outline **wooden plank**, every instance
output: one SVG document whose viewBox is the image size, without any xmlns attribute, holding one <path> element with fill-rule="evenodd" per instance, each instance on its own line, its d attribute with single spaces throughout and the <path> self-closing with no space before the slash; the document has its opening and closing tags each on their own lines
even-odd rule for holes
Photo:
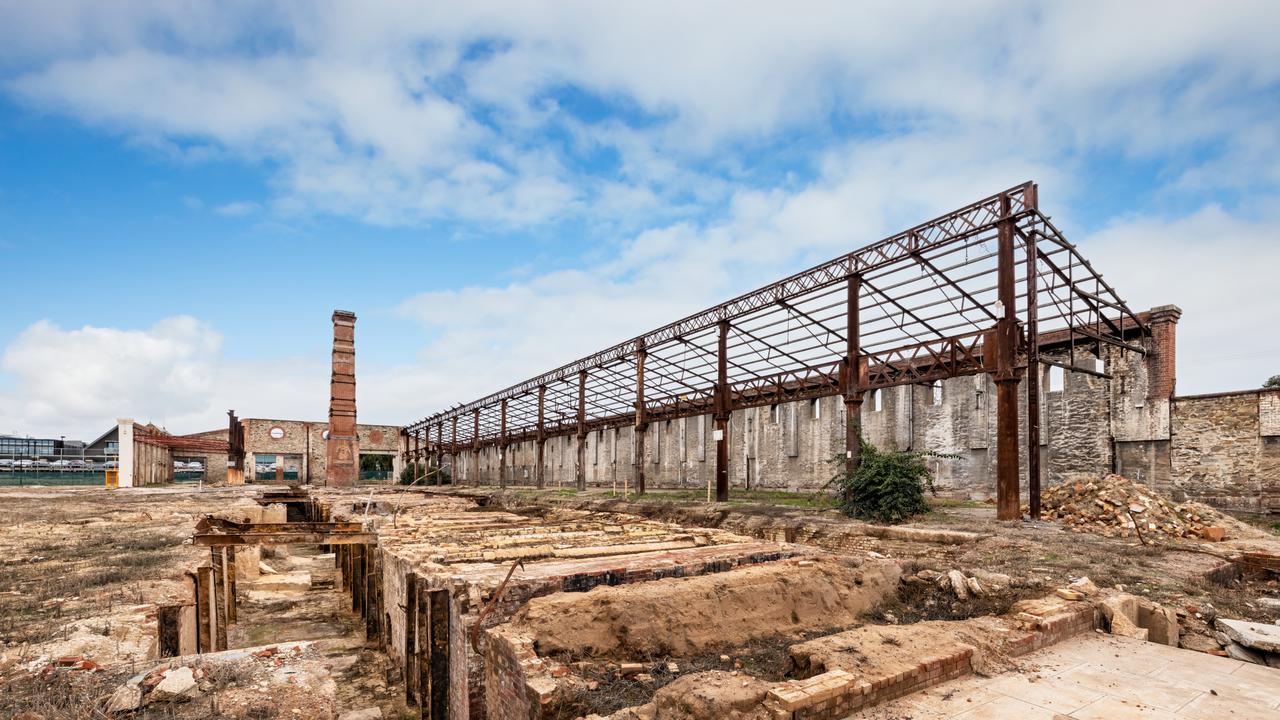
<svg viewBox="0 0 1280 720">
<path fill-rule="evenodd" d="M 334 545 L 370 544 L 377 542 L 377 535 L 373 533 L 242 533 L 232 534 L 197 534 L 192 537 L 194 545 L 199 546 L 218 547 L 261 544 L 301 544 Z"/>
<path fill-rule="evenodd" d="M 211 604 L 213 610 L 210 616 L 214 619 L 213 644 L 213 651 L 219 651 L 227 649 L 227 637 L 226 633 L 227 621 L 226 600 L 227 590 L 224 548 L 211 548 L 212 583 Z"/>
<path fill-rule="evenodd" d="M 157 607 L 157 623 L 158 657 L 175 657 L 181 655 L 180 618 L 185 605 L 162 605 Z"/>
<path fill-rule="evenodd" d="M 381 598 L 381 556 L 376 548 L 367 548 L 368 556 L 368 569 L 366 575 L 366 639 L 373 642 L 380 641 L 382 633 L 382 617 L 383 613 Z"/>
<path fill-rule="evenodd" d="M 227 625 L 236 624 L 238 620 L 238 598 L 236 572 L 236 550 L 234 546 L 225 548 L 227 568 L 228 587 L 227 600 Z"/>
<path fill-rule="evenodd" d="M 417 638 L 417 683 L 419 702 L 419 718 L 429 718 L 433 692 L 433 675 L 431 671 L 431 594 L 420 579 L 416 600 L 418 625 Z"/>
<path fill-rule="evenodd" d="M 197 567 L 196 576 L 196 599 L 197 631 L 197 652 L 202 653 L 212 652 L 212 634 L 213 628 L 211 608 L 211 600 L 213 589 L 212 566 Z"/>
<path fill-rule="evenodd" d="M 430 618 L 430 704 L 428 717 L 432 720 L 447 720 L 449 716 L 450 636 L 451 624 L 448 589 L 430 591 L 429 596 Z"/>
<path fill-rule="evenodd" d="M 418 696 L 417 691 L 418 671 L 416 638 L 417 622 L 417 576 L 411 573 L 405 577 L 406 587 L 406 599 L 404 607 L 405 615 L 405 641 L 403 654 L 404 660 L 404 674 L 406 693 L 406 704 L 416 704 Z"/>
</svg>

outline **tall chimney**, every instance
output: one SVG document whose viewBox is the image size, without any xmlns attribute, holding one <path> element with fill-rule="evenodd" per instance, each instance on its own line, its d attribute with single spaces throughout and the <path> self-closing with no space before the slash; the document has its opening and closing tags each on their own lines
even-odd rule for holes
<svg viewBox="0 0 1280 720">
<path fill-rule="evenodd" d="M 358 477 L 359 441 L 356 425 L 356 413 L 354 336 L 355 314 L 347 311 L 335 310 L 332 316 L 333 334 L 331 393 L 329 412 L 329 435 L 326 447 L 326 484 L 330 486 L 354 486 Z"/>
</svg>

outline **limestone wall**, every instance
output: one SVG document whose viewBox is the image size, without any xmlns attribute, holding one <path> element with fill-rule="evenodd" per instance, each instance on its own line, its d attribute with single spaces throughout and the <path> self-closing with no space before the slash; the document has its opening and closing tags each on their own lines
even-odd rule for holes
<svg viewBox="0 0 1280 720">
<path fill-rule="evenodd" d="M 1170 454 L 1171 476 L 1168 489 L 1176 498 L 1189 497 L 1221 508 L 1245 512 L 1261 512 L 1280 509 L 1280 428 L 1275 427 L 1273 417 L 1280 391 L 1272 390 L 1175 398 L 1172 405 Z"/>
</svg>

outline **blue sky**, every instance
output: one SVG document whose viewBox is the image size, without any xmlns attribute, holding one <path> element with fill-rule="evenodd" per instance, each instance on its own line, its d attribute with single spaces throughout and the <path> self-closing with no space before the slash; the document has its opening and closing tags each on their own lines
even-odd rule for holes
<svg viewBox="0 0 1280 720">
<path fill-rule="evenodd" d="M 0 2 L 0 384 L 0 431 L 90 437 L 118 415 L 156 421 L 182 433 L 218 426 L 231 406 L 245 416 L 325 417 L 330 310 L 357 311 L 361 418 L 397 424 L 501 386 L 1028 178 L 1041 182 L 1042 206 L 1136 309 L 1169 303 L 1181 305 L 1179 392 L 1245 389 L 1280 371 L 1280 339 L 1253 329 L 1275 323 L 1280 167 L 1280 5 L 1264 2 L 1178 3 L 1154 13 L 1144 3 L 815 3 L 788 10 L 760 3 L 656 3 L 630 8 L 598 3 L 322 3 Z"/>
</svg>

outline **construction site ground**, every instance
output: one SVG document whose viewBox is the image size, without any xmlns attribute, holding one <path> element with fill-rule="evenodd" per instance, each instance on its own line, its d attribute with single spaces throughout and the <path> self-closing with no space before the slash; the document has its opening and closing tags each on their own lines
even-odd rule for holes
<svg viewBox="0 0 1280 720">
<path fill-rule="evenodd" d="M 1280 686 L 1276 670 L 1229 659 L 1171 648 L 1163 645 L 1122 637 L 1089 633 L 1021 658 L 1013 669 L 990 677 L 973 676 L 948 682 L 864 712 L 860 717 L 876 720 L 942 720 L 950 718 L 969 720 L 1012 718 L 1019 720 L 1181 720 L 1263 720 L 1280 716 Z"/>
<path fill-rule="evenodd" d="M 1211 647 L 1215 617 L 1277 622 L 1280 592 L 1274 576 L 1244 574 L 1227 557 L 1242 548 L 1277 548 L 1277 538 L 1269 531 L 1226 519 L 1226 542 L 1124 538 L 1074 532 L 1058 521 L 997 523 L 993 507 L 978 503 L 936 502 L 932 512 L 900 527 L 885 528 L 846 519 L 819 496 L 756 492 L 722 505 L 704 503 L 687 491 L 626 499 L 604 492 L 388 487 L 322 491 L 356 515 L 363 507 L 389 529 L 404 503 L 416 512 L 453 517 L 461 505 L 534 517 L 562 511 L 588 512 L 610 523 L 647 520 L 688 528 L 711 528 L 761 541 L 796 544 L 830 556 L 895 561 L 903 578 L 883 601 L 831 627 L 800 613 L 791 634 L 745 633 L 734 649 L 701 640 L 685 649 L 679 671 L 664 675 L 662 658 L 645 657 L 660 670 L 643 679 L 600 673 L 581 710 L 606 714 L 644 703 L 666 684 L 698 677 L 694 672 L 738 672 L 776 682 L 794 672 L 794 645 L 847 627 L 896 626 L 1004 615 L 1019 601 L 1042 597 L 1086 576 L 1099 587 L 1120 589 L 1175 610 L 1188 643 Z M 195 522 L 200 516 L 252 505 L 261 488 L 167 487 L 123 490 L 57 487 L 0 489 L 0 717 L 90 718 L 122 683 L 157 666 L 155 607 L 175 600 L 183 573 L 209 552 L 189 543 Z M 376 709 L 382 717 L 417 716 L 405 703 L 403 681 L 384 653 L 368 642 L 346 596 L 333 589 L 333 558 L 306 547 L 263 553 L 272 573 L 240 586 L 241 606 L 227 647 L 255 649 L 217 661 L 189 662 L 201 678 L 199 691 L 177 703 L 145 706 L 128 717 L 323 718 Z M 1136 709 L 1141 717 L 1203 717 L 1205 708 L 1276 708 L 1276 699 L 1249 689 L 1271 677 L 1280 688 L 1280 671 L 1169 647 L 1090 634 L 995 668 L 1003 676 L 963 678 L 866 711 L 859 717 L 1001 717 L 1010 698 L 1069 717 L 1118 717 L 1088 711 L 1139 702 L 1151 680 L 1195 687 L 1200 669 L 1217 684 L 1194 693 L 1171 690 L 1171 698 Z M 574 607 L 567 593 L 540 600 L 522 619 L 545 614 L 544 631 L 572 639 L 572 627 L 553 623 L 558 602 L 590 619 L 593 608 Z M 655 582 L 693 587 L 718 581 L 687 577 L 590 591 L 663 604 L 644 590 Z M 670 608 L 714 618 L 720 590 L 711 589 L 701 601 L 696 593 L 666 601 Z M 940 588 L 934 579 L 953 570 L 983 580 L 984 592 L 963 597 Z M 841 592 L 796 582 L 821 611 L 822 603 L 845 604 Z M 789 560 L 797 578 L 816 574 L 826 560 L 802 560 L 803 553 Z M 1091 673 L 1109 673 L 1115 688 L 1083 687 Z M 725 574 L 726 582 L 757 576 L 770 583 L 767 572 L 744 569 Z M 565 662 L 590 660 L 564 642 L 560 652 Z M 306 575 L 306 587 L 291 587 L 285 576 Z M 1007 690 L 1015 680 L 1036 686 L 1024 692 Z M 769 623 L 768 608 L 748 608 Z M 974 701 L 955 706 L 955 698 L 967 693 Z M 1062 685 L 1065 700 L 1046 690 Z M 281 652 L 279 643 L 303 641 Z"/>
</svg>

